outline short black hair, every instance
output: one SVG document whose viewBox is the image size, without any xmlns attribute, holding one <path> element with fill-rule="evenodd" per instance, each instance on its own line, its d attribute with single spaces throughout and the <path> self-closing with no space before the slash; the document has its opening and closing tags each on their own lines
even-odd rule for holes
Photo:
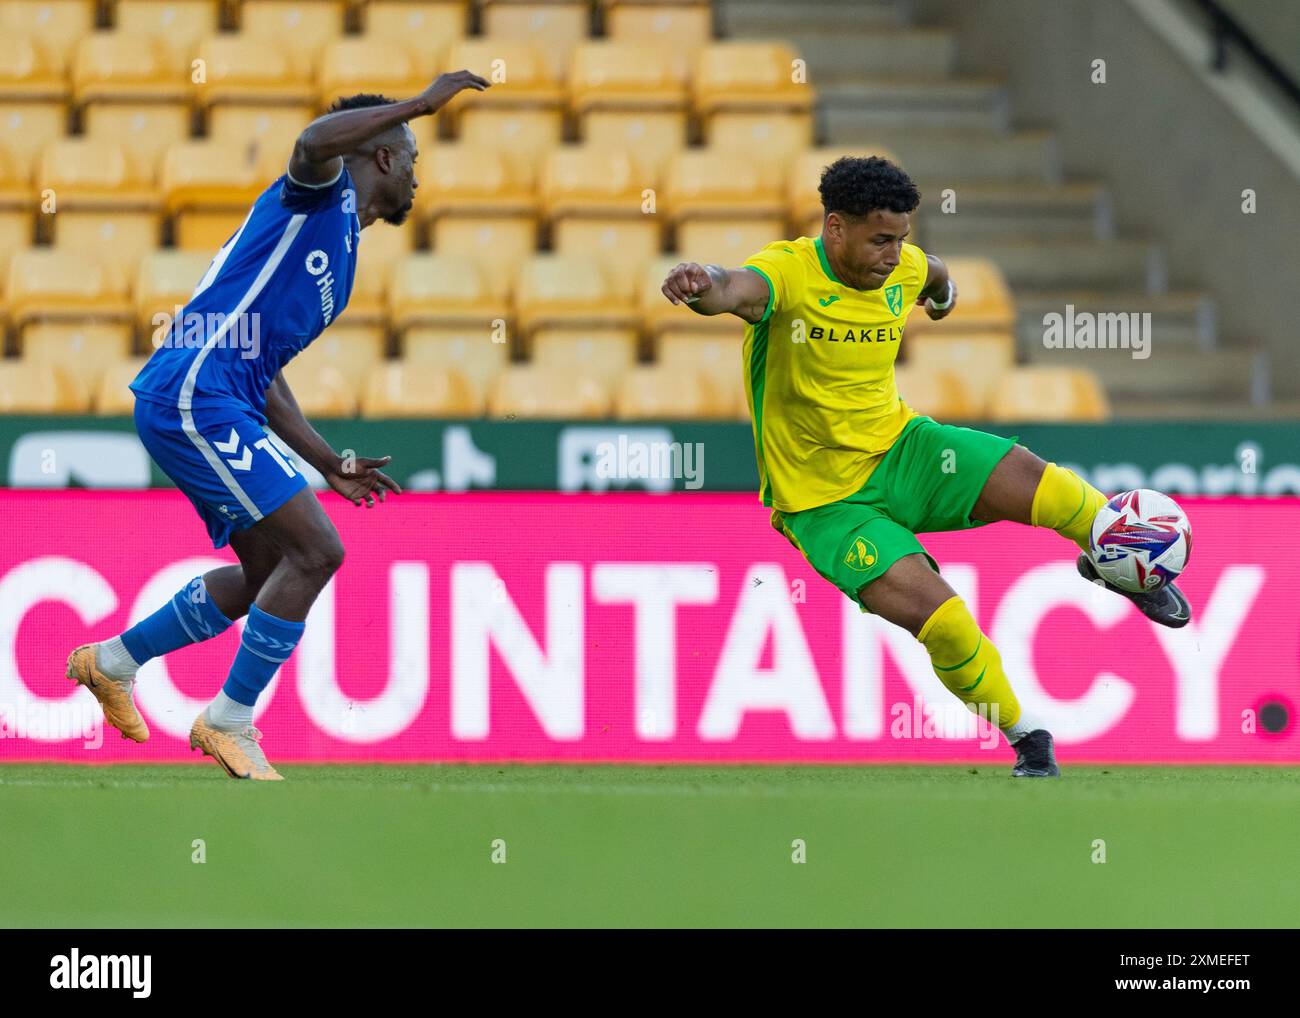
<svg viewBox="0 0 1300 1018">
<path fill-rule="evenodd" d="M 865 217 L 875 210 L 885 210 L 897 213 L 912 213 L 918 206 L 922 197 L 910 177 L 897 165 L 879 156 L 863 157 L 846 156 L 838 159 L 823 170 L 818 188 L 825 214 L 833 212 L 854 217 Z"/>
<path fill-rule="evenodd" d="M 397 101 L 379 94 L 367 93 L 358 93 L 351 96 L 338 98 L 325 112 L 330 113 L 392 104 Z"/>
</svg>

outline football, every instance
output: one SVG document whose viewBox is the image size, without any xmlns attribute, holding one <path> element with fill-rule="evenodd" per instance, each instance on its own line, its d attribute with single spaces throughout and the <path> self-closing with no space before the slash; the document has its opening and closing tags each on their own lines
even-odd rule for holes
<svg viewBox="0 0 1300 1018">
<path fill-rule="evenodd" d="M 1091 558 L 1102 578 L 1119 588 L 1132 592 L 1148 592 L 1156 590 L 1175 579 L 1185 568 L 1190 555 L 1192 540 L 1190 524 L 1184 512 L 1175 501 L 1166 495 L 1150 489 L 1138 489 L 1122 493 L 1109 500 L 1099 511 L 1093 522 L 1090 538 Z"/>
</svg>

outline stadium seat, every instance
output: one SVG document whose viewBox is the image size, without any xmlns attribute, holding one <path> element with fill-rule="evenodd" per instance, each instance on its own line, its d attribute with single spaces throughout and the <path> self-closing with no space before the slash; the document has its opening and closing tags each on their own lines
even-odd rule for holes
<svg viewBox="0 0 1300 1018">
<path fill-rule="evenodd" d="M 620 420 L 674 420 L 734 416 L 734 406 L 727 402 L 716 401 L 712 390 L 693 372 L 660 365 L 648 366 L 633 367 L 620 378 L 615 394 L 614 415 Z"/>
<path fill-rule="evenodd" d="M 496 378 L 508 365 L 510 346 L 503 334 L 501 342 L 494 341 L 497 337 L 481 329 L 429 326 L 413 326 L 406 331 L 403 338 L 403 360 L 410 365 L 428 364 L 454 367 L 484 395 L 489 391 Z"/>
<path fill-rule="evenodd" d="M 397 261 L 409 254 L 416 247 L 415 224 L 413 220 L 409 219 L 406 223 L 398 228 L 385 223 L 376 223 L 362 232 L 358 250 L 358 272 L 376 273 L 386 281 Z"/>
<path fill-rule="evenodd" d="M 1104 421 L 1110 417 L 1109 404 L 1098 380 L 1092 372 L 1082 369 L 1031 366 L 1015 368 L 1003 374 L 993 389 L 988 402 L 988 418 L 995 421 Z"/>
<path fill-rule="evenodd" d="M 974 394 L 955 371 L 898 364 L 895 368 L 897 388 L 900 398 L 917 413 L 941 419 L 970 420 L 982 416 L 982 407 Z"/>
<path fill-rule="evenodd" d="M 444 68 L 440 58 L 449 47 L 465 37 L 468 25 L 468 0 L 371 0 L 362 10 L 365 21 L 364 38 L 393 43 L 405 48 L 419 74 L 430 81 Z"/>
<path fill-rule="evenodd" d="M 465 68 L 491 81 L 493 86 L 484 92 L 472 91 L 458 95 L 447 104 L 440 116 L 446 118 L 460 141 L 506 152 L 535 166 L 542 152 L 559 141 L 562 124 L 562 93 L 541 47 L 525 41 L 501 41 L 484 37 L 462 41 L 452 46 L 445 59 L 446 67 Z"/>
<path fill-rule="evenodd" d="M 367 418 L 444 417 L 458 418 L 482 416 L 484 405 L 482 398 L 473 385 L 454 368 L 423 364 L 413 365 L 391 360 L 374 368 L 368 377 L 361 400 L 361 415 Z"/>
<path fill-rule="evenodd" d="M 63 137 L 66 133 L 67 111 L 63 102 L 25 102 L 0 102 L 0 149 L 6 153 L 14 173 L 30 181 L 41 152 L 47 144 Z"/>
<path fill-rule="evenodd" d="M 167 327 L 170 321 L 187 302 L 208 268 L 213 252 L 160 249 L 147 254 L 138 262 L 132 293 L 136 325 L 144 341 L 139 348 L 150 353 L 156 344 L 154 340 L 159 329 Z M 160 319 L 160 315 L 168 316 L 166 320 Z"/>
<path fill-rule="evenodd" d="M 1011 333 L 924 333 L 912 336 L 909 329 L 900 352 L 907 358 L 907 364 L 919 370 L 951 370 L 960 374 L 976 405 L 982 409 L 987 406 L 989 395 L 1001 375 L 1012 367 L 1015 359 L 1015 339 Z M 913 315 L 924 315 L 919 308 Z"/>
<path fill-rule="evenodd" d="M 220 0 L 118 0 L 114 6 L 114 24 L 117 32 L 128 37 L 151 36 L 167 49 L 170 61 L 175 69 L 188 68 L 199 40 L 218 31 Z"/>
<path fill-rule="evenodd" d="M 536 41 L 541 46 L 552 77 L 561 78 L 567 69 L 570 56 L 574 48 L 589 35 L 590 6 L 587 0 L 565 0 L 546 2 L 535 0 L 523 3 L 512 0 L 479 0 L 483 34 L 493 39 Z"/>
<path fill-rule="evenodd" d="M 687 80 L 690 66 L 679 47 L 659 47 L 639 41 L 590 40 L 579 44 L 572 52 L 566 82 L 570 109 L 579 117 L 596 110 L 684 112 L 688 104 Z"/>
<path fill-rule="evenodd" d="M 191 94 L 190 75 L 177 71 L 170 53 L 154 36 L 129 34 L 122 32 L 101 32 L 84 37 L 76 48 L 71 74 L 73 102 L 79 106 L 94 102 L 169 102 L 183 105 Z"/>
<path fill-rule="evenodd" d="M 603 0 L 606 34 L 614 40 L 663 45 L 689 53 L 708 43 L 713 35 L 713 16 L 712 7 L 708 0 L 698 0 L 694 2 L 644 3 L 639 0 Z"/>
<path fill-rule="evenodd" d="M 259 175 L 257 167 L 249 161 L 247 154 L 215 140 L 186 141 L 170 147 L 164 155 L 160 182 L 167 214 L 173 218 L 176 246 L 214 251 L 228 240 L 246 217 L 251 206 L 267 183 Z"/>
<path fill-rule="evenodd" d="M 43 47 L 58 59 L 69 60 L 79 41 L 94 31 L 96 0 L 5 0 L 0 5 L 0 37 L 26 33 L 39 38 Z"/>
<path fill-rule="evenodd" d="M 33 243 L 34 227 L 34 208 L 7 207 L 0 210 L 0 280 L 6 279 L 9 261 L 15 252 L 26 249 Z"/>
<path fill-rule="evenodd" d="M 355 416 L 358 408 L 358 383 L 339 368 L 327 362 L 314 360 L 304 361 L 305 353 L 300 355 L 283 368 L 284 376 L 303 414 L 311 418 L 342 418 Z"/>
<path fill-rule="evenodd" d="M 685 147 L 687 136 L 687 118 L 685 113 L 591 110 L 581 120 L 581 134 L 584 144 L 590 147 L 603 147 L 626 152 L 649 186 L 656 186 L 663 178 L 667 163 Z"/>
<path fill-rule="evenodd" d="M 513 289 L 514 283 L 524 262 L 533 256 L 537 243 L 537 223 L 533 218 L 515 217 L 445 216 L 435 221 L 431 229 L 431 245 L 438 254 L 472 259 L 482 272 L 484 286 L 495 296 L 503 300 Z"/>
<path fill-rule="evenodd" d="M 4 358 L 0 360 L 0 414 L 81 414 L 89 408 L 80 386 L 60 367 L 50 363 Z"/>
<path fill-rule="evenodd" d="M 706 149 L 682 151 L 669 162 L 663 184 L 662 202 L 677 223 L 689 218 L 767 217 L 784 221 L 785 204 L 775 179 L 766 169 L 745 156 Z M 783 235 L 784 229 L 778 229 L 771 237 Z"/>
<path fill-rule="evenodd" d="M 596 379 L 572 370 L 559 370 L 531 365 L 511 365 L 500 374 L 492 388 L 488 401 L 488 412 L 491 417 L 517 419 L 590 419 L 608 417 L 611 403 L 610 394 Z"/>
<path fill-rule="evenodd" d="M 130 320 L 130 307 L 124 286 L 91 255 L 54 248 L 32 248 L 14 253 L 9 263 L 5 292 L 11 320 L 20 332 L 27 323 L 38 320 Z"/>
<path fill-rule="evenodd" d="M 708 126 L 715 116 L 725 113 L 744 113 L 768 116 L 781 115 L 796 117 L 806 122 L 811 131 L 811 114 L 815 93 L 808 80 L 796 80 L 796 53 L 783 43 L 752 40 L 718 42 L 704 47 L 696 53 L 691 82 L 693 108 L 704 124 L 707 138 L 709 131 Z"/>
<path fill-rule="evenodd" d="M 770 177 L 784 186 L 790 165 L 811 143 L 811 121 L 802 115 L 741 112 L 716 114 L 708 126 L 706 139 L 710 148 L 746 157 L 762 164 Z"/>
<path fill-rule="evenodd" d="M 141 356 L 120 361 L 107 367 L 102 376 L 93 401 L 94 412 L 102 416 L 131 416 L 134 405 L 134 396 L 128 386 L 143 367 L 148 358 Z"/>
<path fill-rule="evenodd" d="M 589 145 L 559 147 L 549 154 L 543 168 L 540 190 L 543 213 L 551 224 L 553 249 L 562 254 L 594 254 L 608 269 L 625 278 L 636 279 L 644 267 L 661 250 L 661 224 L 653 206 L 645 206 L 646 180 L 637 173 L 633 162 L 624 152 Z"/>
<path fill-rule="evenodd" d="M 361 390 L 373 369 L 384 363 L 385 337 L 383 330 L 363 325 L 351 325 L 345 320 L 345 316 L 333 323 L 315 340 L 284 367 L 285 375 L 297 400 L 306 414 L 317 413 L 324 416 L 351 416 L 356 413 Z"/>
<path fill-rule="evenodd" d="M 639 319 L 629 307 L 628 281 L 604 271 L 595 255 L 538 254 L 525 261 L 520 269 L 513 294 L 519 331 L 525 340 L 536 330 L 543 328 L 612 328 L 635 329 Z"/>
<path fill-rule="evenodd" d="M 418 199 L 427 218 L 435 220 L 445 215 L 480 216 L 537 216 L 538 204 L 531 187 L 531 176 L 526 169 L 513 166 L 509 157 L 495 149 L 463 144 L 440 145 L 420 160 L 417 171 L 422 186 L 429 194 Z"/>
<path fill-rule="evenodd" d="M 90 406 L 105 371 L 129 357 L 131 341 L 130 323 L 79 321 L 75 322 L 33 322 L 27 326 L 22 338 L 22 358 L 30 363 L 50 365 L 61 369 L 77 390 L 78 401 L 83 408 Z"/>
<path fill-rule="evenodd" d="M 65 75 L 65 57 L 60 51 L 51 48 L 41 34 L 18 30 L 0 31 L 0 102 L 61 101 L 67 98 L 69 90 Z"/>
<path fill-rule="evenodd" d="M 315 68 L 317 59 L 322 49 L 343 34 L 344 0 L 258 0 L 254 3 L 243 3 L 240 9 L 240 30 L 246 37 L 263 39 L 281 48 L 288 54 L 296 76 L 309 77 Z"/>
<path fill-rule="evenodd" d="M 259 178 L 268 183 L 285 172 L 297 138 L 314 116 L 310 106 L 255 106 L 221 105 L 211 110 L 208 128 L 209 136 L 241 151 L 256 165 Z"/>
<path fill-rule="evenodd" d="M 316 94 L 319 106 L 327 107 L 340 97 L 362 92 L 383 94 L 395 98 L 405 98 L 416 94 L 430 83 L 418 70 L 405 50 L 394 48 L 390 43 L 362 37 L 343 37 L 326 44 L 320 52 Z"/>
<path fill-rule="evenodd" d="M 763 218 L 759 219 L 704 219 L 688 221 L 680 226 L 677 233 L 677 246 L 682 255 L 680 260 L 719 264 L 727 268 L 736 268 L 767 244 L 785 235 L 784 219 Z"/>
<path fill-rule="evenodd" d="M 81 112 L 86 137 L 121 144 L 137 176 L 151 180 L 156 179 L 166 148 L 190 138 L 191 112 L 189 107 L 182 103 L 93 102 Z"/>
<path fill-rule="evenodd" d="M 206 109 L 219 104 L 271 104 L 303 106 L 315 101 L 316 91 L 307 75 L 299 74 L 292 60 L 279 43 L 257 38 L 223 34 L 208 37 L 199 43 L 196 58 L 203 61 L 204 81 L 194 85 L 194 96 L 200 108 Z"/>
<path fill-rule="evenodd" d="M 824 216 L 819 190 L 821 174 L 825 168 L 840 158 L 850 156 L 879 156 L 897 163 L 897 157 L 886 149 L 876 146 L 859 148 L 811 148 L 795 155 L 789 168 L 786 183 L 789 216 L 797 232 L 803 236 L 815 236 L 819 234 Z"/>
<path fill-rule="evenodd" d="M 659 338 L 656 361 L 666 369 L 697 375 L 702 385 L 709 390 L 708 397 L 715 416 L 733 417 L 745 408 L 743 345 L 743 324 L 733 320 L 731 330 L 727 332 L 687 331 L 669 331 Z"/>
<path fill-rule="evenodd" d="M 515 165 L 531 171 L 538 167 L 546 153 L 561 142 L 562 112 L 559 108 L 547 109 L 503 109 L 485 108 L 471 111 L 464 116 L 460 125 L 458 137 L 461 143 L 467 146 L 498 151 L 509 157 Z"/>
<path fill-rule="evenodd" d="M 634 366 L 636 359 L 637 336 L 635 330 L 590 328 L 586 329 L 540 328 L 533 336 L 531 346 L 532 362 L 540 367 L 552 368 L 558 371 L 570 370 L 591 376 L 612 389 L 622 375 Z"/>
<path fill-rule="evenodd" d="M 480 329 L 489 336 L 495 322 L 507 319 L 507 310 L 503 301 L 491 293 L 477 264 L 469 259 L 439 252 L 411 254 L 395 264 L 387 288 L 390 317 L 394 329 L 399 332 L 416 325 Z"/>
<path fill-rule="evenodd" d="M 653 339 L 670 332 L 676 332 L 739 335 L 744 328 L 741 322 L 729 315 L 705 316 L 697 314 L 682 304 L 672 305 L 662 293 L 662 284 L 669 272 L 679 263 L 695 259 L 685 254 L 658 257 L 648 264 L 641 276 L 637 302 L 639 315 L 645 330 Z"/>
<path fill-rule="evenodd" d="M 907 326 L 912 334 L 923 332 L 938 332 L 1013 331 L 1015 326 L 1015 311 L 1011 295 L 1002 273 L 991 259 L 952 257 L 943 259 L 958 289 L 958 303 L 950 315 L 939 321 L 932 321 L 924 314 L 912 314 Z"/>
</svg>

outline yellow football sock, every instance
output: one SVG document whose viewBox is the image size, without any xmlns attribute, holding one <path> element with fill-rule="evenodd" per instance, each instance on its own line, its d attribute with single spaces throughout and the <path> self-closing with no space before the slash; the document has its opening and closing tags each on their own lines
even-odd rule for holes
<svg viewBox="0 0 1300 1018">
<path fill-rule="evenodd" d="M 1005 731 L 1020 721 L 1021 708 L 1005 673 L 998 650 L 984 634 L 960 597 L 954 596 L 943 603 L 926 622 L 918 635 L 918 640 L 926 647 L 936 674 L 944 685 L 966 704 L 975 706 L 978 713 Z"/>
<path fill-rule="evenodd" d="M 1069 469 L 1048 462 L 1034 496 L 1031 509 L 1031 523 L 1035 526 L 1047 527 L 1075 542 L 1084 551 L 1089 551 L 1089 537 L 1092 523 L 1098 511 L 1107 501 L 1107 497 Z"/>
</svg>

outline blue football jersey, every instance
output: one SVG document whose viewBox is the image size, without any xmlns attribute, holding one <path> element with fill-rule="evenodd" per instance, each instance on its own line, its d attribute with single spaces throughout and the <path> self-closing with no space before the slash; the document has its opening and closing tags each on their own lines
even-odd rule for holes
<svg viewBox="0 0 1300 1018">
<path fill-rule="evenodd" d="M 312 188 L 283 175 L 260 195 L 243 224 L 215 256 L 188 302 L 170 325 L 159 328 L 153 340 L 157 348 L 130 386 L 137 398 L 186 410 L 196 407 L 241 406 L 265 419 L 265 391 L 283 366 L 310 343 L 345 309 L 353 285 L 360 232 L 353 181 L 345 167 L 335 182 Z"/>
</svg>

